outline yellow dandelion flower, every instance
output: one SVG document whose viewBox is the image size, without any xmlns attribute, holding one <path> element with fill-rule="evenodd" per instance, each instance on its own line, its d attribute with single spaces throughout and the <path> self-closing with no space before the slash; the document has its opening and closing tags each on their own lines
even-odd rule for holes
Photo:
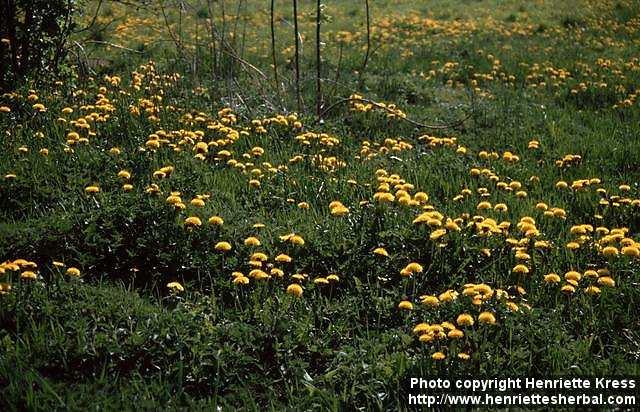
<svg viewBox="0 0 640 412">
<path fill-rule="evenodd" d="M 339 282 L 339 276 L 335 274 L 329 274 L 326 279 L 330 282 L 335 283 Z"/>
<path fill-rule="evenodd" d="M 179 282 L 175 281 L 173 282 L 171 282 L 166 285 L 168 289 L 169 289 L 173 292 L 177 293 L 182 292 L 185 290 L 184 288 Z"/>
<path fill-rule="evenodd" d="M 35 280 L 37 279 L 37 275 L 35 272 L 31 271 L 25 271 L 21 273 L 20 277 L 24 280 Z"/>
<path fill-rule="evenodd" d="M 440 352 L 436 352 L 431 355 L 432 359 L 438 361 L 443 360 L 447 357 L 446 356 L 444 353 Z"/>
<path fill-rule="evenodd" d="M 599 276 L 598 272 L 594 270 L 586 270 L 583 275 L 588 278 L 595 279 L 597 279 Z"/>
<path fill-rule="evenodd" d="M 216 251 L 224 252 L 227 252 L 231 250 L 232 248 L 231 244 L 229 242 L 223 241 L 221 241 L 217 243 L 216 244 L 214 248 Z"/>
<path fill-rule="evenodd" d="M 300 285 L 296 284 L 291 284 L 286 288 L 286 293 L 297 297 L 301 297 L 303 293 L 303 289 Z"/>
<path fill-rule="evenodd" d="M 295 245 L 301 246 L 305 244 L 305 243 L 304 239 L 301 236 L 297 235 L 293 235 L 289 240 L 289 242 Z"/>
<path fill-rule="evenodd" d="M 518 264 L 512 269 L 513 273 L 522 274 L 528 274 L 529 272 L 529 268 L 526 266 L 522 264 Z"/>
<path fill-rule="evenodd" d="M 519 309 L 518 305 L 513 302 L 509 301 L 510 302 L 506 302 L 505 304 L 508 310 L 509 310 L 512 312 L 518 312 L 519 310 Z"/>
<path fill-rule="evenodd" d="M 464 313 L 466 314 L 461 314 L 457 317 L 456 322 L 459 326 L 471 326 L 474 324 L 474 320 L 472 316 L 468 314 Z"/>
<path fill-rule="evenodd" d="M 564 277 L 566 281 L 572 280 L 576 282 L 578 282 L 581 280 L 582 276 L 579 272 L 573 271 L 569 271 L 565 273 Z"/>
<path fill-rule="evenodd" d="M 486 201 L 483 201 L 477 204 L 477 210 L 484 210 L 491 209 L 492 207 L 491 203 Z"/>
<path fill-rule="evenodd" d="M 242 275 L 234 277 L 234 278 L 232 282 L 236 285 L 244 285 L 249 284 L 250 281 L 249 278 Z"/>
<path fill-rule="evenodd" d="M 541 211 L 545 211 L 549 209 L 549 207 L 546 203 L 540 202 L 536 204 L 535 208 Z"/>
<path fill-rule="evenodd" d="M 277 262 L 284 263 L 288 263 L 292 262 L 292 258 L 288 255 L 284 254 L 280 254 L 275 257 L 275 261 Z"/>
<path fill-rule="evenodd" d="M 590 295 L 597 295 L 601 293 L 601 289 L 596 286 L 592 285 L 586 288 L 585 287 L 585 292 Z"/>
<path fill-rule="evenodd" d="M 203 200 L 199 198 L 195 198 L 190 201 L 190 204 L 195 207 L 200 207 L 198 208 L 204 207 L 205 203 L 204 200 Z"/>
<path fill-rule="evenodd" d="M 607 276 L 603 276 L 603 277 L 598 278 L 597 283 L 602 286 L 611 287 L 615 287 L 615 282 L 612 278 Z"/>
<path fill-rule="evenodd" d="M 191 216 L 185 219 L 185 226 L 190 227 L 198 227 L 202 225 L 202 222 L 200 218 L 195 216 Z"/>
<path fill-rule="evenodd" d="M 422 296 L 421 299 L 421 304 L 422 304 L 429 307 L 435 307 L 439 306 L 440 302 L 438 298 L 438 297 L 432 295 L 428 295 L 426 296 Z"/>
<path fill-rule="evenodd" d="M 441 302 L 450 302 L 455 301 L 458 297 L 459 293 L 453 290 L 447 290 L 439 295 L 438 298 Z"/>
<path fill-rule="evenodd" d="M 570 250 L 576 250 L 580 248 L 580 244 L 576 242 L 570 242 L 566 244 L 566 248 Z"/>
<path fill-rule="evenodd" d="M 221 217 L 217 216 L 213 216 L 208 219 L 208 223 L 215 226 L 219 226 L 223 225 L 224 221 Z"/>
<path fill-rule="evenodd" d="M 251 236 L 244 240 L 244 245 L 247 246 L 260 246 L 261 244 L 260 240 L 257 237 Z"/>
<path fill-rule="evenodd" d="M 431 240 L 435 240 L 439 239 L 444 236 L 447 232 L 447 230 L 445 229 L 438 229 L 436 230 L 430 234 L 430 238 Z"/>
<path fill-rule="evenodd" d="M 562 286 L 561 291 L 563 293 L 567 295 L 573 294 L 575 291 L 575 287 L 572 285 L 567 284 L 567 285 Z"/>
<path fill-rule="evenodd" d="M 12 287 L 10 283 L 2 282 L 0 282 L 0 295 L 3 295 L 8 293 L 11 291 Z"/>
<path fill-rule="evenodd" d="M 260 252 L 256 252 L 251 255 L 250 259 L 256 261 L 262 262 L 266 262 L 268 260 L 268 256 L 264 253 Z"/>
<path fill-rule="evenodd" d="M 487 324 L 494 324 L 496 323 L 496 319 L 494 314 L 490 312 L 483 312 L 478 316 L 478 320 L 480 323 Z"/>
<path fill-rule="evenodd" d="M 460 339 L 464 337 L 464 333 L 462 330 L 458 329 L 452 329 L 454 330 L 450 330 L 447 334 L 447 337 L 450 339 Z"/>
<path fill-rule="evenodd" d="M 494 210 L 500 212 L 504 212 L 508 211 L 508 207 L 506 204 L 502 203 L 499 203 L 494 206 Z"/>
<path fill-rule="evenodd" d="M 555 284 L 560 282 L 561 281 L 561 277 L 554 273 L 550 273 L 544 276 L 544 281 L 549 284 Z"/>
<path fill-rule="evenodd" d="M 343 205 L 339 204 L 329 209 L 332 216 L 340 217 L 349 214 L 349 209 Z"/>
<path fill-rule="evenodd" d="M 414 262 L 410 262 L 406 267 L 407 270 L 413 273 L 422 273 L 423 271 L 423 266 L 418 263 Z"/>
<path fill-rule="evenodd" d="M 389 254 L 385 248 L 379 247 L 375 249 L 374 248 L 373 253 L 380 256 L 389 257 Z"/>
</svg>

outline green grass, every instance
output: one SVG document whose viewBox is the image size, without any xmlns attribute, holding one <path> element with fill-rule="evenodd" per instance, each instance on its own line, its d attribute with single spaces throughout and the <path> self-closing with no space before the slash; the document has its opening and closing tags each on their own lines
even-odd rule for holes
<svg viewBox="0 0 640 412">
<path fill-rule="evenodd" d="M 324 57 L 325 107 L 355 92 L 373 100 L 396 104 L 411 119 L 437 125 L 470 116 L 457 128 L 429 131 L 377 111 L 360 113 L 338 104 L 319 125 L 311 113 L 314 99 L 311 3 L 302 4 L 304 100 L 308 109 L 280 125 L 274 116 L 294 112 L 289 48 L 278 55 L 285 90 L 276 96 L 272 86 L 267 14 L 255 13 L 247 22 L 244 56 L 269 76 L 262 82 L 228 61 L 237 82 L 210 77 L 208 48 L 192 49 L 200 57 L 195 66 L 176 55 L 158 10 L 105 5 L 97 22 L 121 28 L 99 33 L 99 38 L 143 53 L 87 44 L 92 76 L 83 78 L 71 61 L 59 85 L 34 80 L 0 99 L 12 111 L 1 114 L 0 197 L 0 282 L 12 290 L 0 296 L 0 408 L 10 410 L 170 408 L 174 409 L 405 409 L 407 378 L 414 376 L 570 376 L 639 375 L 639 258 L 630 256 L 605 257 L 603 233 L 590 232 L 577 251 L 566 249 L 574 225 L 629 230 L 609 243 L 622 251 L 624 244 L 640 244 L 640 150 L 636 150 L 640 116 L 636 99 L 640 63 L 634 53 L 639 43 L 637 3 L 581 1 L 578 8 L 544 2 L 450 0 L 443 2 L 371 1 L 375 52 L 363 74 L 363 8 L 359 3 L 327 2 Z M 375 202 L 380 168 L 430 197 L 418 207 Z M 417 324 L 452 322 L 462 313 L 472 313 L 477 323 L 462 328 L 465 337 L 421 342 L 412 331 Z M 566 272 L 608 269 L 616 285 L 591 296 L 585 290 L 598 282 L 583 276 L 572 295 L 561 293 Z M 241 286 L 231 283 L 234 270 L 249 275 L 251 254 L 259 250 L 269 256 L 262 269 L 282 268 L 285 275 Z M 432 228 L 411 223 L 428 203 L 446 218 L 457 219 L 461 228 L 431 241 Z M 531 259 L 518 261 L 514 243 L 526 238 L 517 226 L 523 217 L 535 218 L 536 239 L 550 242 L 549 249 L 523 245 Z M 185 40 L 201 34 L 208 11 L 201 4 L 183 17 Z M 476 215 L 511 224 L 507 231 L 484 238 L 473 223 Z M 479 306 L 462 293 L 467 283 L 490 285 L 494 294 Z M 326 133 L 340 140 L 338 145 L 302 144 L 295 137 L 306 131 Z M 450 289 L 461 293 L 457 300 L 432 308 L 420 304 L 420 295 L 438 295 Z M 300 299 L 285 293 L 293 274 L 306 274 Z M 291 26 L 278 20 L 279 51 L 291 46 Z M 18 258 L 36 263 L 36 282 L 19 278 L 32 265 L 10 266 Z M 337 199 L 350 209 L 346 217 L 331 216 L 329 204 Z M 407 278 L 398 274 L 410 261 L 422 264 L 424 271 Z M 174 135 L 151 151 L 147 141 L 161 130 Z M 567 219 L 545 216 L 536 203 L 565 210 Z M 335 170 L 318 167 L 317 155 L 344 161 Z M 91 134 L 70 122 L 95 112 L 98 121 L 89 121 Z M 450 145 L 430 146 L 424 134 L 458 139 Z M 177 210 L 165 201 L 172 191 L 179 191 L 186 210 Z M 508 212 L 476 209 L 480 201 L 507 204 Z M 568 154 L 581 155 L 581 162 L 560 168 L 555 162 Z M 204 159 L 193 158 L 197 141 L 212 142 Z M 293 232 L 304 237 L 304 246 L 282 242 L 279 237 Z M 477 320 L 480 311 L 492 311 L 498 323 L 486 326 Z M 28 91 L 32 88 L 48 111 L 36 114 Z M 123 191 L 120 170 L 131 171 L 132 191 Z M 574 180 L 599 178 L 584 190 L 571 189 Z M 189 230 L 184 223 L 187 216 L 200 216 L 203 226 Z M 324 286 L 312 280 L 336 273 L 340 281 Z M 157 122 L 144 114 L 149 101 L 157 102 Z M 217 241 L 229 241 L 234 249 L 224 254 L 213 249 Z M 564 280 L 558 285 L 546 284 L 543 276 L 554 272 Z M 290 19 L 289 3 L 277 2 L 280 18 Z M 192 197 L 209 194 L 202 209 L 189 204 Z M 169 164 L 176 169 L 163 179 L 152 173 Z M 497 184 L 519 182 L 523 188 L 507 192 Z M 206 220 L 215 214 L 225 219 L 222 226 L 210 226 Z M 294 258 L 292 263 L 278 263 L 273 259 L 282 252 Z M 528 266 L 528 276 L 512 273 L 518 262 Z M 80 268 L 81 280 L 64 274 L 67 267 Z M 262 246 L 244 246 L 247 236 L 258 236 Z M 176 280 L 186 291 L 174 294 L 166 286 Z M 219 151 L 228 150 L 241 167 L 231 165 Z M 501 160 L 505 150 L 520 156 L 517 162 Z M 397 152 L 387 138 L 410 144 Z M 500 159 L 482 159 L 480 151 L 497 152 Z M 397 309 L 403 299 L 413 303 L 411 312 Z M 89 142 L 66 142 L 71 131 Z M 373 255 L 376 247 L 385 247 L 390 258 Z M 121 76 L 121 84 L 109 84 L 106 74 Z M 101 192 L 87 195 L 86 186 L 98 184 Z M 136 89 L 132 71 L 145 74 Z M 430 357 L 438 350 L 448 357 L 440 362 Z M 251 120 L 262 120 L 266 132 L 261 133 Z M 237 119 L 217 111 L 230 106 Z M 178 12 L 168 9 L 168 20 L 177 22 Z M 342 60 L 338 68 L 339 38 L 343 38 Z M 248 2 L 247 13 L 262 7 L 256 2 Z M 265 149 L 263 155 L 250 154 L 255 146 Z M 471 355 L 466 362 L 457 358 L 460 351 Z M 365 145 L 378 155 L 366 158 Z M 249 186 L 252 178 L 260 180 L 260 188 Z M 157 183 L 158 195 L 145 190 Z M 562 179 L 569 189 L 555 188 Z M 488 170 L 474 177 L 472 169 Z"/>
</svg>

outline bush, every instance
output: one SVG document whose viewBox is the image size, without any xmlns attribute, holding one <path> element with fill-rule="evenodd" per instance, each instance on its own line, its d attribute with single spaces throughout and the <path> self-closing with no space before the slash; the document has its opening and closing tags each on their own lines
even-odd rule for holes
<svg viewBox="0 0 640 412">
<path fill-rule="evenodd" d="M 0 90 L 7 91 L 15 88 L 16 82 L 33 73 L 44 71 L 55 71 L 64 56 L 65 44 L 67 38 L 74 26 L 72 17 L 75 2 L 66 0 L 3 0 L 0 4 Z"/>
</svg>

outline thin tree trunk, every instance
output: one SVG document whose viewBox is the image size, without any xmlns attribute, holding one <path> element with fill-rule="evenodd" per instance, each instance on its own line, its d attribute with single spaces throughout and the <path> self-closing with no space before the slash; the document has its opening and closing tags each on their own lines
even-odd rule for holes
<svg viewBox="0 0 640 412">
<path fill-rule="evenodd" d="M 339 51 L 338 60 L 336 68 L 334 83 L 333 87 L 330 93 L 331 99 L 335 96 L 339 81 L 342 62 L 343 48 L 343 44 L 341 41 L 339 44 Z"/>
<path fill-rule="evenodd" d="M 19 71 L 18 52 L 18 44 L 16 34 L 16 6 L 14 0 L 2 0 L 2 11 L 0 14 L 0 33 L 3 38 L 7 38 L 10 42 L 9 46 L 4 45 L 0 45 L 0 55 L 5 54 L 6 52 L 7 57 L 11 62 L 11 69 L 7 66 L 0 67 L 0 89 L 4 90 L 8 90 L 12 87 L 10 78 L 7 84 L 2 83 L 6 80 L 6 73 L 11 71 L 15 77 Z"/>
<path fill-rule="evenodd" d="M 233 38 L 231 43 L 233 48 L 237 51 L 237 38 L 238 22 L 240 18 L 241 11 L 243 2 L 243 0 L 239 0 L 237 5 L 236 14 L 234 17 L 233 30 Z"/>
<path fill-rule="evenodd" d="M 57 71 L 59 63 L 66 51 L 65 49 L 66 42 L 70 34 L 72 29 L 71 25 L 72 21 L 73 5 L 71 0 L 68 0 L 65 18 L 64 26 L 61 30 L 61 34 L 57 43 L 55 52 L 52 64 L 52 68 Z"/>
<path fill-rule="evenodd" d="M 19 69 L 18 73 L 20 77 L 26 73 L 26 68 L 31 67 L 30 61 L 32 57 L 31 56 L 31 51 L 29 43 L 29 35 L 24 35 L 21 40 L 20 50 Z M 33 15 L 33 11 L 29 9 L 30 10 L 25 10 L 25 19 L 23 25 L 23 31 L 25 32 L 32 27 Z"/>
<path fill-rule="evenodd" d="M 301 104 L 300 83 L 299 60 L 299 38 L 298 21 L 297 4 L 297 0 L 293 0 L 293 9 L 294 27 L 295 49 L 295 84 L 297 105 L 297 109 L 300 114 L 301 111 Z"/>
<path fill-rule="evenodd" d="M 215 79 L 217 76 L 217 61 L 216 46 L 215 23 L 212 4 L 212 0 L 207 0 L 208 12 L 210 23 L 210 51 L 212 62 L 211 61 L 212 67 L 212 79 Z"/>
<path fill-rule="evenodd" d="M 178 37 L 181 47 L 183 44 L 183 31 L 182 27 L 183 13 L 183 4 L 181 0 L 178 4 L 179 12 L 178 33 Z"/>
<path fill-rule="evenodd" d="M 233 20 L 233 28 L 230 34 L 232 37 L 230 44 L 232 49 L 236 52 L 238 50 L 237 46 L 238 46 L 237 40 L 238 34 L 238 22 L 240 18 L 243 0 L 239 0 L 237 4 L 236 13 Z M 234 60 L 230 66 L 230 76 L 235 78 L 235 70 L 237 62 Z"/>
<path fill-rule="evenodd" d="M 220 5 L 221 3 L 221 10 L 222 22 L 220 38 L 220 54 L 219 59 L 221 67 L 223 67 L 224 63 L 223 58 L 223 52 L 226 46 L 225 47 L 226 41 L 226 18 L 225 1 L 221 0 Z"/>
<path fill-rule="evenodd" d="M 276 90 L 279 90 L 278 69 L 277 65 L 276 52 L 275 34 L 274 13 L 274 6 L 275 0 L 271 0 L 270 5 L 270 18 L 271 40 L 271 46 L 273 67 Z"/>
<path fill-rule="evenodd" d="M 320 0 L 317 0 L 316 17 L 316 115 L 320 117 L 322 103 L 321 84 L 321 17 L 321 5 Z"/>
<path fill-rule="evenodd" d="M 245 0 L 244 5 L 243 11 L 242 26 L 242 36 L 240 48 L 240 58 L 244 58 L 245 47 L 245 43 L 247 31 L 247 4 L 246 0 Z"/>
<path fill-rule="evenodd" d="M 365 71 L 367 66 L 370 52 L 370 43 L 371 45 L 370 36 L 371 29 L 370 22 L 370 14 L 369 1 L 365 0 L 366 25 L 367 34 L 366 41 L 366 51 L 364 60 L 360 75 L 361 79 Z"/>
<path fill-rule="evenodd" d="M 195 53 L 193 61 L 193 70 L 196 84 L 199 86 L 200 84 L 198 72 L 198 68 L 199 62 L 198 63 L 200 53 L 200 49 L 199 28 L 200 19 L 196 14 L 195 25 Z"/>
</svg>

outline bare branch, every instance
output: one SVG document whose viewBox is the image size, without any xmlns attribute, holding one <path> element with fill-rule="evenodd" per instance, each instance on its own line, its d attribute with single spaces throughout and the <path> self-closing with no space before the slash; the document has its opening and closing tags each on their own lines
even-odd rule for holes
<svg viewBox="0 0 640 412">
<path fill-rule="evenodd" d="M 108 46 L 138 54 L 144 54 L 140 51 L 128 48 L 124 46 L 109 42 L 105 41 L 89 40 L 87 40 L 83 42 L 85 43 L 96 44 Z M 78 44 L 77 42 L 74 43 Z"/>
<path fill-rule="evenodd" d="M 400 119 L 420 128 L 435 130 L 441 130 L 454 128 L 460 126 L 473 115 L 473 110 L 461 119 L 453 123 L 434 125 L 425 124 L 406 117 L 397 117 Z M 322 117 L 336 107 L 342 104 L 354 101 L 367 103 L 391 113 L 395 114 L 396 110 L 390 108 L 377 102 L 364 98 L 342 98 L 337 101 L 325 109 L 322 113 Z"/>
</svg>

